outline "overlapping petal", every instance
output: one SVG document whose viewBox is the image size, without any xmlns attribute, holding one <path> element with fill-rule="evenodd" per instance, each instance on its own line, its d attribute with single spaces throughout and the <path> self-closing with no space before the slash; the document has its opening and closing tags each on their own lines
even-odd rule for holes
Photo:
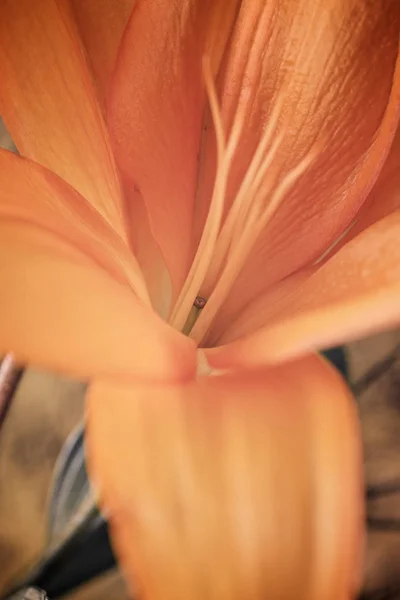
<svg viewBox="0 0 400 600">
<path fill-rule="evenodd" d="M 202 127 L 208 123 L 204 114 L 205 96 L 202 69 L 202 57 L 205 52 L 210 58 L 214 74 L 218 71 L 232 27 L 238 1 L 212 0 L 157 0 L 150 2 L 138 0 L 127 28 L 120 51 L 107 113 L 118 164 L 122 171 L 126 192 L 129 197 L 136 196 L 130 207 L 132 221 L 139 222 L 142 210 L 136 211 L 138 188 L 149 216 L 150 227 L 163 254 L 176 290 L 181 285 L 187 273 L 193 253 L 193 236 L 197 183 L 201 158 L 202 139 L 206 134 Z"/>
<path fill-rule="evenodd" d="M 238 149 L 236 163 L 232 166 L 231 200 L 238 187 L 263 132 L 270 122 L 273 109 L 282 101 L 276 130 L 284 137 L 259 189 L 265 189 L 264 204 L 267 208 L 274 189 L 309 152 L 314 156 L 310 165 L 282 200 L 273 217 L 267 222 L 223 308 L 224 316 L 230 321 L 262 291 L 317 257 L 346 229 L 366 198 L 377 178 L 393 138 L 399 117 L 400 95 L 400 66 L 398 44 L 400 24 L 400 6 L 396 0 L 368 3 L 363 0 L 353 0 L 344 3 L 337 0 L 287 0 L 277 3 L 248 0 L 242 3 L 220 94 L 223 100 L 223 113 L 228 126 L 240 115 L 246 124 Z M 244 226 L 239 222 L 237 235 Z"/>
<path fill-rule="evenodd" d="M 0 152 L 0 355 L 12 350 L 19 361 L 32 363 L 85 377 L 103 374 L 138 377 L 184 378 L 191 375 L 195 367 L 195 353 L 191 343 L 156 317 L 146 297 L 146 289 L 139 270 L 127 247 L 94 209 L 76 192 L 55 175 L 36 164 L 5 151 Z"/>
<path fill-rule="evenodd" d="M 0 3 L 0 110 L 9 131 L 21 154 L 33 159 L 53 171 L 78 190 L 103 216 L 121 236 L 125 236 L 124 210 L 117 173 L 108 141 L 108 136 L 79 37 L 67 3 L 62 0 L 17 0 L 5 0 Z"/>
<path fill-rule="evenodd" d="M 4 150 L 0 150 L 0 222 L 16 222 L 34 225 L 72 245 L 104 269 L 117 280 L 131 287 L 133 292 L 145 302 L 148 298 L 145 282 L 134 257 L 127 246 L 89 202 L 52 172 L 29 160 L 17 156 Z"/>
<path fill-rule="evenodd" d="M 133 591 L 154 600 L 172 600 L 178 598 L 272 598 L 312 600 L 331 600 L 351 597 L 358 583 L 362 542 L 362 499 L 361 466 L 357 418 L 346 387 L 333 369 L 318 358 L 313 356 L 266 371 L 201 378 L 185 385 L 119 385 L 99 380 L 91 385 L 88 400 L 88 453 L 91 476 L 110 521 L 116 552 Z"/>
<path fill-rule="evenodd" d="M 200 57 L 209 51 L 209 42 L 216 30 L 215 23 L 224 24 L 217 53 L 217 66 L 213 70 L 222 107 L 223 123 L 228 134 L 234 121 L 242 120 L 244 127 L 232 173 L 227 200 L 229 207 L 277 103 L 283 103 L 277 121 L 278 132 L 285 128 L 285 137 L 264 180 L 266 205 L 275 185 L 311 151 L 315 150 L 317 155 L 312 165 L 284 201 L 252 252 L 244 270 L 228 299 L 239 310 L 270 284 L 292 272 L 323 251 L 349 223 L 372 187 L 391 142 L 398 118 L 399 75 L 393 84 L 398 53 L 399 7 L 395 0 L 367 4 L 362 0 L 353 0 L 345 4 L 336 0 L 303 0 L 300 4 L 292 0 L 276 3 L 245 0 L 224 15 L 215 2 L 215 17 L 205 18 L 207 4 L 187 0 L 175 12 L 163 1 L 151 4 L 139 1 L 134 10 L 121 51 L 109 111 L 110 124 L 128 192 L 139 188 L 149 215 L 151 229 L 162 251 L 176 288 L 182 282 L 190 259 L 191 240 L 196 240 L 207 210 L 216 169 L 214 138 L 208 134 L 211 126 L 204 103 Z M 153 53 L 144 53 L 149 44 Z M 201 136 L 202 124 L 208 130 Z"/>
<path fill-rule="evenodd" d="M 0 286 L 1 290 L 0 333 L 0 356 L 11 351 L 19 361 L 86 378 L 98 375 L 171 380 L 182 379 L 192 376 L 195 365 L 195 353 L 190 341 L 169 328 L 125 286 L 119 284 L 78 250 L 54 236 L 31 225 L 0 223 Z"/>
<path fill-rule="evenodd" d="M 341 246 L 346 243 L 375 222 L 400 208 L 400 127 L 398 127 L 396 135 L 390 150 L 389 154 L 378 179 L 366 201 L 357 215 L 355 224 L 344 238 L 340 242 Z M 333 253 L 336 249 L 337 248 L 333 248 Z"/>
<path fill-rule="evenodd" d="M 249 306 L 225 333 L 221 333 L 220 344 L 228 344 L 208 351 L 210 364 L 216 368 L 255 366 L 277 362 L 315 350 L 351 340 L 390 327 L 400 325 L 400 211 L 399 209 L 370 227 L 339 250 L 323 264 L 307 269 L 286 280 Z"/>
<path fill-rule="evenodd" d="M 136 0 L 70 0 L 82 39 L 87 50 L 95 77 L 99 95 L 104 100 L 108 92 L 120 43 L 127 23 Z"/>
</svg>

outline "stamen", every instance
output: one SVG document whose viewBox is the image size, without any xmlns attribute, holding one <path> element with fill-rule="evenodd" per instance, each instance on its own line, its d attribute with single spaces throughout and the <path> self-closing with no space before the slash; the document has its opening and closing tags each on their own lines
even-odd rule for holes
<svg viewBox="0 0 400 600">
<path fill-rule="evenodd" d="M 187 319 L 182 329 L 182 334 L 189 336 L 189 335 L 197 320 L 200 314 L 201 310 L 205 307 L 207 300 L 199 296 L 195 300 L 191 309 L 187 317 Z"/>
<path fill-rule="evenodd" d="M 239 236 L 243 230 L 243 222 L 252 217 L 254 218 L 262 213 L 263 202 L 268 192 L 272 189 L 275 182 L 275 178 L 271 177 L 266 182 L 265 178 L 266 174 L 277 154 L 285 135 L 285 131 L 281 131 L 276 137 L 272 145 L 263 162 L 259 168 L 248 188 L 243 190 L 243 194 L 247 202 L 243 203 L 246 210 L 241 219 L 240 213 L 234 224 L 231 236 L 233 240 Z M 262 193 L 258 193 L 262 185 Z"/>
<path fill-rule="evenodd" d="M 217 140 L 217 172 L 209 211 L 201 239 L 193 262 L 187 278 L 175 306 L 169 321 L 172 326 L 179 330 L 184 327 L 189 313 L 200 288 L 203 282 L 210 265 L 214 251 L 221 224 L 227 183 L 230 167 L 244 124 L 242 120 L 235 120 L 227 145 L 225 141 L 221 114 L 209 59 L 206 56 L 203 60 L 203 73 Z"/>
<path fill-rule="evenodd" d="M 200 296 L 197 296 L 194 302 L 194 306 L 199 309 L 203 309 L 205 307 L 207 300 L 204 298 Z"/>
<path fill-rule="evenodd" d="M 340 233 L 326 250 L 324 250 L 322 254 L 314 261 L 313 265 L 318 265 L 325 261 L 325 260 L 342 241 L 347 235 L 358 223 L 358 219 L 354 218 L 353 220 L 342 233 Z"/>
<path fill-rule="evenodd" d="M 264 212 L 259 219 L 254 215 L 250 215 L 253 217 L 245 228 L 249 230 L 249 240 L 254 242 L 256 237 L 261 233 L 273 216 L 283 200 L 294 186 L 297 181 L 310 166 L 315 159 L 318 153 L 318 146 L 316 145 L 298 164 L 297 166 L 291 169 L 279 185 L 270 200 Z"/>
<path fill-rule="evenodd" d="M 203 61 L 203 75 L 217 141 L 217 168 L 210 206 L 203 232 L 190 271 L 169 319 L 170 324 L 199 343 L 203 340 L 211 324 L 230 291 L 233 285 L 260 236 L 290 191 L 318 154 L 315 147 L 278 183 L 279 172 L 276 168 L 269 174 L 269 169 L 274 162 L 286 133 L 286 127 L 278 127 L 284 100 L 284 94 L 280 95 L 274 106 L 267 126 L 259 142 L 223 224 L 222 222 L 228 181 L 232 164 L 243 129 L 246 112 L 238 107 L 228 140 L 225 139 L 222 116 L 209 59 L 205 57 Z"/>
<path fill-rule="evenodd" d="M 275 191 L 263 214 L 258 218 L 252 214 L 248 220 L 242 236 L 234 246 L 219 280 L 209 298 L 207 304 L 196 322 L 191 332 L 190 337 L 200 344 L 216 315 L 230 291 L 235 280 L 242 269 L 251 251 L 259 238 L 261 233 L 269 222 L 284 199 L 304 172 L 308 169 L 317 156 L 317 148 L 315 147 L 284 178 Z M 265 199 L 265 190 L 259 190 L 258 197 L 261 193 Z M 252 200 L 257 203 L 260 199 L 257 197 Z"/>
<path fill-rule="evenodd" d="M 259 207 L 254 205 L 254 199 L 259 187 L 262 183 L 268 169 L 273 162 L 284 137 L 285 131 L 281 131 L 276 137 L 267 153 L 266 148 L 276 130 L 277 121 L 281 108 L 281 102 L 275 108 L 271 117 L 271 121 L 257 149 L 224 224 L 219 237 L 212 263 L 202 290 L 206 295 L 210 294 L 216 283 L 220 274 L 231 244 L 241 231 L 250 212 L 254 213 Z M 268 192 L 265 185 L 264 192 Z"/>
</svg>

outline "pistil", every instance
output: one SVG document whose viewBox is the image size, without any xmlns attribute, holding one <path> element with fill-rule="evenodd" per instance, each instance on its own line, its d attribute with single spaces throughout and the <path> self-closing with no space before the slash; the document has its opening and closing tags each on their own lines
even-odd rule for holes
<svg viewBox="0 0 400 600">
<path fill-rule="evenodd" d="M 182 330 L 182 334 L 189 336 L 203 308 L 205 307 L 207 300 L 201 296 L 197 296 L 190 311 L 185 324 Z"/>
<path fill-rule="evenodd" d="M 217 167 L 213 192 L 205 225 L 196 254 L 187 278 L 169 319 L 171 325 L 193 339 L 200 345 L 216 316 L 231 291 L 235 281 L 243 268 L 261 235 L 300 178 L 313 162 L 318 153 L 317 146 L 308 152 L 296 165 L 283 176 L 276 160 L 286 134 L 286 127 L 279 124 L 284 101 L 282 93 L 276 102 L 266 129 L 263 133 L 226 217 L 223 221 L 228 181 L 245 122 L 245 111 L 238 107 L 229 136 L 226 141 L 221 111 L 209 62 L 205 60 L 203 66 L 204 78 L 214 125 L 217 144 Z"/>
</svg>

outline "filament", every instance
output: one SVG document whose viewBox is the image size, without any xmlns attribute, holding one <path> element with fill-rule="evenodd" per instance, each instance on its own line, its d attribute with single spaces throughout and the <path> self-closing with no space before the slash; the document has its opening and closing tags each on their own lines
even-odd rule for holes
<svg viewBox="0 0 400 600">
<path fill-rule="evenodd" d="M 170 324 L 178 330 L 182 330 L 192 306 L 209 268 L 220 228 L 223 212 L 225 195 L 230 167 L 243 127 L 243 122 L 239 120 L 235 121 L 228 143 L 225 142 L 221 114 L 211 70 L 209 59 L 203 59 L 203 66 L 204 77 L 217 140 L 217 172 L 210 207 L 201 239 L 193 262 L 187 278 L 181 291 L 170 319 Z"/>
<path fill-rule="evenodd" d="M 278 208 L 299 179 L 308 168 L 315 158 L 316 151 L 309 153 L 300 161 L 298 165 L 288 172 L 273 194 L 263 214 L 258 219 L 254 216 L 248 222 L 241 238 L 235 246 L 215 287 L 208 300 L 207 304 L 199 317 L 192 330 L 190 335 L 198 344 L 202 341 L 219 309 L 225 300 L 245 262 L 263 230 L 268 224 Z"/>
<path fill-rule="evenodd" d="M 209 60 L 206 56 L 203 60 L 203 75 L 216 137 L 217 153 L 217 167 L 210 205 L 202 235 L 191 268 L 169 319 L 171 325 L 200 344 L 204 338 L 215 317 L 228 296 L 255 245 L 275 214 L 299 179 L 310 166 L 317 154 L 316 146 L 279 181 L 279 167 L 274 165 L 287 131 L 285 124 L 279 126 L 284 102 L 284 93 L 280 94 L 274 105 L 267 125 L 260 139 L 227 214 L 223 221 L 229 179 L 238 145 L 243 132 L 246 112 L 238 107 L 229 137 L 225 136 L 221 110 Z M 197 297 L 201 297 L 205 302 L 200 308 L 194 304 Z"/>
</svg>

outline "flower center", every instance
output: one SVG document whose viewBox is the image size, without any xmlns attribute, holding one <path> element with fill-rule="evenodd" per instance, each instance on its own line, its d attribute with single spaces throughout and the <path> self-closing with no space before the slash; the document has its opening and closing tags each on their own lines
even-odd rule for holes
<svg viewBox="0 0 400 600">
<path fill-rule="evenodd" d="M 229 177 L 245 124 L 246 112 L 238 107 L 228 139 L 224 132 L 221 111 L 209 61 L 206 57 L 203 61 L 203 72 L 217 143 L 217 170 L 209 210 L 201 238 L 189 273 L 169 319 L 171 325 L 192 338 L 200 345 L 216 316 L 226 300 L 233 285 L 260 236 L 282 203 L 303 173 L 307 170 L 315 158 L 316 150 L 312 150 L 278 181 L 276 175 L 269 175 L 271 165 L 275 159 L 284 139 L 286 128 L 282 126 L 278 132 L 278 124 L 283 104 L 283 93 L 278 99 L 272 111 L 269 122 L 263 133 L 229 210 L 224 220 L 224 208 Z"/>
</svg>

